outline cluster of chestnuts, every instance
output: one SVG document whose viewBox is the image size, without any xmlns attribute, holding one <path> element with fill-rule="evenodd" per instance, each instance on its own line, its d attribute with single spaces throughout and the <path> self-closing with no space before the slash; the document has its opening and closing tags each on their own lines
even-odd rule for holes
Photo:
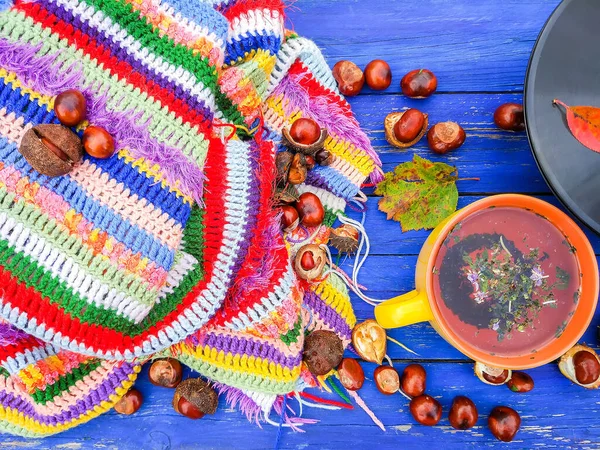
<svg viewBox="0 0 600 450">
<path fill-rule="evenodd" d="M 50 177 L 57 177 L 69 173 L 75 165 L 82 159 L 84 149 L 91 157 L 102 159 L 111 157 L 115 150 L 114 138 L 103 128 L 91 125 L 86 127 L 81 138 L 68 127 L 77 127 L 85 120 L 87 112 L 86 98 L 79 90 L 68 90 L 59 94 L 54 101 L 54 112 L 60 124 L 42 124 L 34 126 L 25 133 L 19 147 L 19 151 L 32 167 L 40 173 Z"/>
<path fill-rule="evenodd" d="M 208 414 L 215 414 L 218 404 L 218 394 L 207 382 L 200 378 L 190 378 L 182 381 L 183 369 L 179 361 L 171 358 L 153 360 L 148 373 L 149 379 L 152 385 L 175 389 L 173 400 L 173 408 L 180 414 L 192 419 L 199 419 Z M 143 400 L 141 393 L 133 387 L 115 404 L 114 408 L 117 413 L 128 415 L 135 413 L 141 407 Z"/>
</svg>

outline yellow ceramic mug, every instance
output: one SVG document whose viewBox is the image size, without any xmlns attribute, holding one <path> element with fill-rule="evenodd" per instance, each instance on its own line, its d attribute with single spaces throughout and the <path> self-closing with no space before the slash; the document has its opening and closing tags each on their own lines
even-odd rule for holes
<svg viewBox="0 0 600 450">
<path fill-rule="evenodd" d="M 416 290 L 385 302 L 375 307 L 375 318 L 385 328 L 401 327 L 415 323 L 429 321 L 439 334 L 460 351 L 472 359 L 492 366 L 513 369 L 522 369 L 540 366 L 561 356 L 578 341 L 587 328 L 593 316 L 598 298 L 599 282 L 597 261 L 593 250 L 583 231 L 564 213 L 557 208 L 543 201 L 527 196 L 512 194 L 507 194 L 489 197 L 471 204 L 455 213 L 443 222 L 434 230 L 426 241 L 419 255 L 416 270 Z M 581 275 L 579 300 L 563 333 L 542 347 L 529 354 L 514 356 L 503 356 L 486 352 L 468 343 L 454 332 L 441 314 L 434 296 L 433 273 L 437 255 L 448 234 L 469 215 L 490 207 L 509 207 L 524 208 L 544 217 L 560 230 L 570 244 L 576 249 L 575 254 Z"/>
</svg>

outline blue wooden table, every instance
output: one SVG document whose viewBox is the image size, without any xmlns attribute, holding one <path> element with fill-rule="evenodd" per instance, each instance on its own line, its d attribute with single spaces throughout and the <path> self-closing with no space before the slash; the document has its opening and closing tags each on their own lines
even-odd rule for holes
<svg viewBox="0 0 600 450">
<path fill-rule="evenodd" d="M 559 0 L 298 0 L 289 11 L 290 22 L 297 32 L 316 41 L 332 65 L 340 59 L 351 59 L 363 68 L 371 59 L 382 58 L 389 62 L 395 75 L 392 87 L 384 93 L 366 90 L 350 103 L 381 156 L 386 171 L 412 158 L 412 153 L 457 165 L 461 177 L 479 177 L 481 181 L 459 181 L 459 208 L 486 195 L 508 192 L 532 194 L 556 204 L 533 159 L 525 135 L 504 133 L 494 127 L 492 116 L 497 105 L 510 101 L 520 102 L 527 62 L 536 37 Z M 334 413 L 308 409 L 304 415 L 321 420 L 301 434 L 283 430 L 280 448 L 424 448 L 431 446 L 461 449 L 500 446 L 487 429 L 486 416 L 495 405 L 508 405 L 520 412 L 523 424 L 512 448 L 600 448 L 600 393 L 575 386 L 561 375 L 555 363 L 530 371 L 536 388 L 529 394 L 514 394 L 505 387 L 491 387 L 476 380 L 472 363 L 438 336 L 429 325 L 422 324 L 394 331 L 390 334 L 417 352 L 428 373 L 427 392 L 439 399 L 446 411 L 440 425 L 430 428 L 413 423 L 406 400 L 399 395 L 386 397 L 378 393 L 371 381 L 359 392 L 389 430 L 385 434 L 359 409 Z M 136 385 L 145 395 L 145 404 L 137 414 L 127 417 L 110 413 L 61 435 L 36 441 L 0 435 L 0 448 L 125 449 L 273 448 L 278 430 L 270 425 L 249 424 L 241 414 L 222 406 L 214 416 L 194 422 L 177 415 L 171 407 L 172 390 L 151 387 L 144 371 Z M 369 197 L 366 225 L 372 241 L 372 254 L 360 278 L 372 296 L 383 298 L 401 294 L 414 287 L 413 272 L 417 254 L 428 232 L 401 233 L 398 223 L 385 221 L 385 215 L 377 210 L 377 198 Z M 431 122 L 450 120 L 461 122 L 467 133 L 466 145 L 448 157 L 435 158 L 423 142 L 407 152 L 396 152 L 384 140 L 383 119 L 388 112 L 415 106 L 429 113 Z M 426 101 L 411 101 L 398 94 L 400 77 L 410 70 L 424 67 L 434 71 L 440 80 L 438 93 Z M 481 416 L 477 427 L 469 431 L 456 431 L 448 425 L 447 412 L 454 395 L 466 394 L 476 402 Z M 391 344 L 389 354 L 400 368 L 415 357 Z M 600 322 L 598 314 L 582 341 L 597 348 L 596 327 Z M 358 319 L 372 318 L 372 308 L 354 297 Z M 598 255 L 600 238 L 588 233 Z M 364 364 L 366 375 L 370 379 L 375 365 Z"/>
</svg>

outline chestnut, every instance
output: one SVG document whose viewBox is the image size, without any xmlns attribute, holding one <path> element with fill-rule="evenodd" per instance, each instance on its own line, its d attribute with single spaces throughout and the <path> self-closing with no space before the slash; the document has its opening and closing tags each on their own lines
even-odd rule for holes
<svg viewBox="0 0 600 450">
<path fill-rule="evenodd" d="M 466 135 L 462 127 L 458 124 L 454 122 L 440 122 L 431 127 L 427 135 L 429 147 L 433 152 L 440 154 L 444 154 L 452 150 L 459 148 L 465 141 Z"/>
<path fill-rule="evenodd" d="M 115 153 L 115 145 L 113 137 L 103 128 L 96 126 L 88 126 L 85 130 L 82 137 L 82 143 L 85 150 L 92 157 L 99 159 L 108 159 Z"/>
<path fill-rule="evenodd" d="M 333 162 L 334 158 L 333 154 L 327 150 L 323 149 L 319 150 L 315 153 L 315 162 L 322 166 L 328 166 Z"/>
<path fill-rule="evenodd" d="M 506 103 L 499 106 L 494 113 L 494 123 L 501 129 L 509 131 L 514 131 L 516 132 L 525 130 L 524 114 L 523 105 L 516 103 Z"/>
<path fill-rule="evenodd" d="M 410 402 L 409 409 L 414 419 L 420 424 L 428 426 L 434 426 L 441 420 L 442 414 L 442 407 L 439 401 L 428 395 L 424 394 L 413 398 Z"/>
<path fill-rule="evenodd" d="M 316 163 L 315 159 L 313 156 L 309 155 L 305 155 L 305 164 L 308 170 L 312 170 L 315 167 Z"/>
<path fill-rule="evenodd" d="M 364 71 L 365 81 L 370 88 L 374 90 L 385 90 L 391 85 L 392 79 L 392 73 L 389 64 L 383 60 L 377 59 L 367 64 Z"/>
<path fill-rule="evenodd" d="M 301 223 L 308 227 L 314 227 L 322 225 L 325 215 L 325 211 L 321 201 L 318 196 L 310 192 L 302 193 L 295 204 L 295 207 L 298 212 Z"/>
<path fill-rule="evenodd" d="M 499 440 L 505 442 L 511 442 L 521 426 L 521 418 L 517 412 L 511 408 L 504 406 L 496 406 L 491 412 L 488 418 L 488 426 L 492 434 Z"/>
<path fill-rule="evenodd" d="M 589 389 L 597 389 L 600 385 L 600 359 L 593 349 L 584 345 L 577 344 L 562 356 L 559 362 L 559 368 L 565 376 L 575 383 Z"/>
<path fill-rule="evenodd" d="M 347 389 L 353 391 L 359 390 L 363 385 L 365 378 L 364 372 L 362 367 L 356 359 L 352 358 L 344 358 L 338 367 L 337 370 L 340 382 Z"/>
<path fill-rule="evenodd" d="M 357 65 L 350 61 L 343 60 L 336 63 L 333 68 L 332 71 L 334 77 L 337 82 L 340 93 L 349 97 L 358 95 L 364 85 L 365 79 L 363 72 Z"/>
<path fill-rule="evenodd" d="M 478 419 L 478 411 L 473 401 L 465 396 L 458 396 L 453 399 L 448 418 L 451 426 L 458 430 L 466 430 L 472 428 L 476 423 Z"/>
<path fill-rule="evenodd" d="M 297 275 L 303 280 L 312 281 L 318 278 L 322 275 L 327 259 L 327 254 L 325 250 L 318 245 L 314 244 L 307 244 L 300 248 L 296 254 L 294 262 L 294 267 Z"/>
<path fill-rule="evenodd" d="M 505 383 L 510 380 L 512 375 L 512 371 L 508 369 L 499 368 L 486 365 L 480 362 L 476 362 L 474 366 L 474 371 L 477 377 L 484 383 L 497 386 Z"/>
<path fill-rule="evenodd" d="M 312 332 L 305 338 L 303 356 L 303 360 L 312 374 L 316 376 L 321 376 L 327 374 L 341 363 L 344 350 L 342 341 L 334 331 L 324 330 L 317 330 Z"/>
<path fill-rule="evenodd" d="M 151 365 L 149 371 L 149 381 L 156 386 L 160 386 L 170 388 L 174 388 L 181 382 L 182 376 L 182 366 L 178 360 L 171 358 L 155 360 Z"/>
<path fill-rule="evenodd" d="M 321 129 L 317 123 L 317 122 L 309 118 L 299 118 L 294 121 L 289 132 L 290 137 L 297 143 L 304 145 L 311 145 L 318 141 L 321 135 Z"/>
<path fill-rule="evenodd" d="M 405 111 L 401 118 L 396 123 L 394 127 L 394 135 L 401 143 L 407 143 L 412 141 L 422 132 L 425 122 L 425 118 L 423 113 L 415 108 Z"/>
<path fill-rule="evenodd" d="M 183 381 L 177 386 L 173 399 L 173 408 L 179 413 L 193 419 L 197 419 L 206 414 L 215 414 L 218 404 L 218 395 L 207 382 L 199 378 L 190 378 Z"/>
<path fill-rule="evenodd" d="M 397 370 L 390 366 L 380 366 L 375 369 L 374 374 L 374 379 L 377 389 L 383 394 L 387 395 L 391 395 L 399 391 L 400 385 L 400 380 Z"/>
<path fill-rule="evenodd" d="M 406 366 L 402 374 L 401 381 L 401 388 L 404 393 L 411 397 L 416 397 L 424 394 L 426 387 L 426 370 L 419 364 L 411 364 Z"/>
<path fill-rule="evenodd" d="M 430 71 L 426 69 L 417 69 L 406 74 L 401 81 L 401 89 L 404 95 L 411 98 L 425 98 L 430 96 L 437 90 L 437 77 Z"/>
<path fill-rule="evenodd" d="M 86 116 L 86 99 L 80 91 L 73 89 L 58 94 L 54 102 L 54 110 L 57 117 L 61 124 L 70 127 L 76 126 L 84 120 Z"/>
<path fill-rule="evenodd" d="M 297 210 L 293 206 L 289 205 L 284 205 L 280 207 L 281 215 L 281 226 L 284 232 L 292 231 L 298 227 L 299 221 L 299 216 Z"/>
<path fill-rule="evenodd" d="M 534 387 L 534 382 L 531 376 L 524 372 L 517 371 L 513 371 L 510 380 L 508 380 L 506 384 L 509 389 L 514 392 L 521 393 L 525 393 L 531 391 Z"/>
<path fill-rule="evenodd" d="M 114 409 L 117 413 L 125 415 L 130 415 L 138 411 L 141 406 L 143 402 L 143 398 L 141 393 L 135 388 L 131 388 L 125 395 L 123 395 L 119 401 L 114 404 Z"/>
</svg>

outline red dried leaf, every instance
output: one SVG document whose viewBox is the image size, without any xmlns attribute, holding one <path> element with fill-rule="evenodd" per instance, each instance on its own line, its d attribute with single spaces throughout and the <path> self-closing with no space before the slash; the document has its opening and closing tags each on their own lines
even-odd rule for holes
<svg viewBox="0 0 600 450">
<path fill-rule="evenodd" d="M 562 106 L 566 112 L 568 126 L 574 137 L 586 147 L 596 152 L 600 152 L 600 108 L 589 106 L 569 106 L 556 99 L 552 103 Z"/>
</svg>

